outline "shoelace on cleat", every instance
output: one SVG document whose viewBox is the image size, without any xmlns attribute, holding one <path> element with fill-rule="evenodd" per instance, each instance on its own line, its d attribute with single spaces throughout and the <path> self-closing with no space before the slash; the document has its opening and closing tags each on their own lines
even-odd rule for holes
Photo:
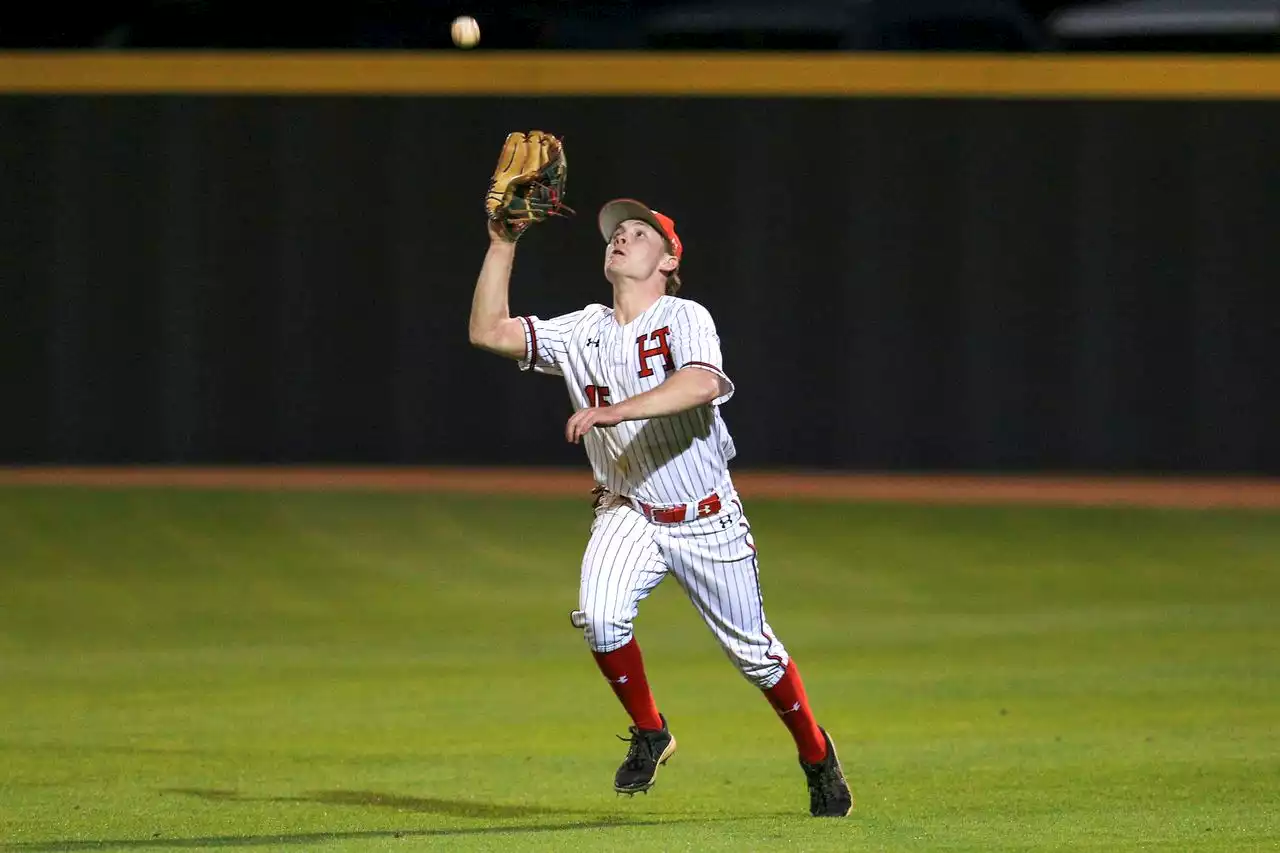
<svg viewBox="0 0 1280 853">
<path fill-rule="evenodd" d="M 823 765 L 805 765 L 806 779 L 811 797 L 811 806 L 825 808 L 834 801 L 839 793 L 839 778 L 834 768 Z"/>
<path fill-rule="evenodd" d="M 656 762 L 655 738 L 650 735 L 642 734 L 639 729 L 631 727 L 631 737 L 616 736 L 621 740 L 630 742 L 630 747 L 623 766 L 629 770 L 639 770 L 648 763 Z"/>
</svg>

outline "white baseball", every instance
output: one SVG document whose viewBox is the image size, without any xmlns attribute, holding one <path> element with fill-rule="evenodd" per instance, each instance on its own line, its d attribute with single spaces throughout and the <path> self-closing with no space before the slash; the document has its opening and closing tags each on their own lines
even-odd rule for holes
<svg viewBox="0 0 1280 853">
<path fill-rule="evenodd" d="M 453 43 L 458 47 L 465 49 L 471 48 L 478 44 L 480 37 L 480 28 L 478 22 L 471 16 L 459 16 L 453 20 L 450 31 Z"/>
</svg>

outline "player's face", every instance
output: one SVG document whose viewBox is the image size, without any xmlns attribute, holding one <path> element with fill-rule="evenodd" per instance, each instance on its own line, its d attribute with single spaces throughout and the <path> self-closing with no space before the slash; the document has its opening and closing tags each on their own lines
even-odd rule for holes
<svg viewBox="0 0 1280 853">
<path fill-rule="evenodd" d="M 662 235 L 648 224 L 639 220 L 626 220 L 618 225 L 606 247 L 604 270 L 606 278 L 613 280 L 617 277 L 630 278 L 643 280 L 652 277 L 660 267 L 669 266 L 672 259 L 668 252 Z"/>
</svg>

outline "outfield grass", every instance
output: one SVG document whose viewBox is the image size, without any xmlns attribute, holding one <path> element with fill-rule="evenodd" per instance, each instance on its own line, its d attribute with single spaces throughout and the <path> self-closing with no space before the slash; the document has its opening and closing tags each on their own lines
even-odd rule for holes
<svg viewBox="0 0 1280 853">
<path fill-rule="evenodd" d="M 1257 851 L 1280 848 L 1280 513 L 890 506 L 756 502 L 748 507 L 760 547 L 768 617 L 802 666 L 818 716 L 836 737 L 858 804 L 850 820 L 813 821 L 789 737 L 759 694 L 737 675 L 671 582 L 646 603 L 637 626 L 658 696 L 682 747 L 650 795 L 624 800 L 610 790 L 626 721 L 569 621 L 589 515 L 584 502 L 395 494 L 181 492 L 0 488 L 0 851 L 245 849 L 346 851 L 421 850 Z"/>
</svg>

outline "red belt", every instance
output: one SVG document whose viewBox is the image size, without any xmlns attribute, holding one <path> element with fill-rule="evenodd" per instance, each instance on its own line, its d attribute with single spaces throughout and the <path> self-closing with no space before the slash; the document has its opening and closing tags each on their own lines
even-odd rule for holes
<svg viewBox="0 0 1280 853">
<path fill-rule="evenodd" d="M 633 505 L 648 519 L 657 523 L 672 524 L 712 516 L 719 512 L 722 507 L 721 500 L 715 492 L 695 503 L 655 506 L 632 498 Z"/>
</svg>

